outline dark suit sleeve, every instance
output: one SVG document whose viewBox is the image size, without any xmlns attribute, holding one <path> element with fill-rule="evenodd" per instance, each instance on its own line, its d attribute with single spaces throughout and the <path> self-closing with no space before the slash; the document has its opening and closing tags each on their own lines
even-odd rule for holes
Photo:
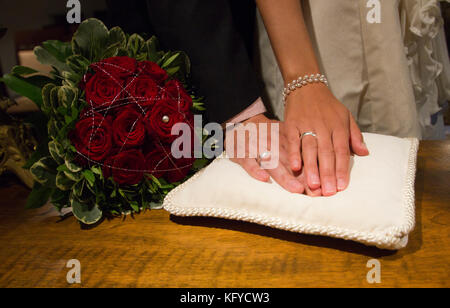
<svg viewBox="0 0 450 308">
<path fill-rule="evenodd" d="M 184 50 L 190 58 L 192 63 L 192 70 L 191 81 L 198 90 L 199 94 L 205 97 L 207 108 L 206 115 L 208 120 L 222 123 L 234 117 L 253 103 L 261 94 L 262 86 L 253 69 L 245 43 L 235 23 L 229 1 L 222 0 L 146 0 L 146 7 L 148 19 L 142 22 L 150 27 L 158 37 L 164 50 Z M 140 17 L 135 18 L 142 19 L 142 11 Z M 145 28 L 142 32 L 148 32 Z M 130 0 L 124 2 L 129 4 Z"/>
</svg>

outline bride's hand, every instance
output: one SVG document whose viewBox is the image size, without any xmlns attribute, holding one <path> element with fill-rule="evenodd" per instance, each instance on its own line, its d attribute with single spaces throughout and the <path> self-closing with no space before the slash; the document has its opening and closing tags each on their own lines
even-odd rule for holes
<svg viewBox="0 0 450 308">
<path fill-rule="evenodd" d="M 292 92 L 287 98 L 285 116 L 285 121 L 287 128 L 290 167 L 294 171 L 300 171 L 303 166 L 309 188 L 315 190 L 321 187 L 323 196 L 330 196 L 347 188 L 349 181 L 349 168 L 351 151 L 360 156 L 367 156 L 369 152 L 364 142 L 359 128 L 348 109 L 334 97 L 330 90 L 324 84 L 312 84 Z M 305 136 L 301 141 L 301 135 L 307 132 L 313 132 L 318 136 Z"/>
</svg>

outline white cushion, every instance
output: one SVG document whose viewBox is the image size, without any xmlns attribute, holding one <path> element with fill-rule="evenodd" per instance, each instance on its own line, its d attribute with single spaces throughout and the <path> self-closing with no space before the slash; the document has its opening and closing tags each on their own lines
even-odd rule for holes
<svg viewBox="0 0 450 308">
<path fill-rule="evenodd" d="M 414 200 L 414 183 L 419 140 L 413 138 L 403 139 L 395 137 L 373 134 L 364 134 L 366 143 L 371 153 L 368 157 L 354 157 L 349 188 L 331 197 L 312 197 L 287 192 L 275 182 L 267 183 L 260 182 L 250 177 L 242 168 L 225 157 L 218 158 L 207 167 L 195 175 L 189 180 L 169 193 L 164 202 L 164 208 L 172 214 L 178 216 L 207 216 L 246 221 L 294 232 L 327 236 L 356 241 L 381 248 L 395 250 L 405 247 L 408 241 L 408 234 L 413 230 L 415 222 Z"/>
</svg>

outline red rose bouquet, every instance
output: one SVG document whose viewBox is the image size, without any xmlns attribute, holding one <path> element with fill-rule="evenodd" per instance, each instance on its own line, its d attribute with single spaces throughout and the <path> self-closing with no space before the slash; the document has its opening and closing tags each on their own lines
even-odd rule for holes
<svg viewBox="0 0 450 308">
<path fill-rule="evenodd" d="M 4 77 L 3 81 L 13 89 L 33 99 L 42 111 L 41 119 L 48 123 L 47 128 L 42 134 L 43 143 L 27 164 L 36 181 L 27 206 L 33 208 L 43 205 L 49 200 L 59 209 L 70 207 L 77 219 L 86 224 L 92 224 L 107 216 L 135 212 L 159 207 L 167 193 L 206 163 L 205 159 L 195 160 L 193 150 L 190 156 L 177 159 L 172 155 L 172 143 L 180 136 L 172 135 L 172 128 L 180 122 L 190 126 L 194 137 L 194 113 L 203 110 L 201 100 L 188 92 L 189 58 L 182 52 L 163 52 L 158 50 L 157 39 L 153 37 L 147 41 L 138 35 L 126 36 L 120 28 L 108 29 L 97 19 L 89 19 L 81 24 L 71 43 L 52 41 L 46 42 L 35 50 L 39 61 L 54 66 L 51 78 L 43 76 L 28 68 L 16 67 L 11 74 Z M 23 85 L 34 86 L 42 95 L 33 94 Z M 40 85 L 33 83 L 32 76 L 41 78 Z"/>
</svg>

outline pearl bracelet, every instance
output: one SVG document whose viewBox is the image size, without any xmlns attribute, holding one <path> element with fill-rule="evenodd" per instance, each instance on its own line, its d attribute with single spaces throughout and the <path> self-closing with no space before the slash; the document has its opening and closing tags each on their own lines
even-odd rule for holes
<svg viewBox="0 0 450 308">
<path fill-rule="evenodd" d="M 294 80 L 290 83 L 287 86 L 283 91 L 283 101 L 286 102 L 286 100 L 290 93 L 291 93 L 300 88 L 309 85 L 307 84 L 318 83 L 320 82 L 328 86 L 328 81 L 324 74 L 313 74 L 311 75 L 306 75 L 303 77 L 299 77 L 298 79 Z"/>
</svg>

